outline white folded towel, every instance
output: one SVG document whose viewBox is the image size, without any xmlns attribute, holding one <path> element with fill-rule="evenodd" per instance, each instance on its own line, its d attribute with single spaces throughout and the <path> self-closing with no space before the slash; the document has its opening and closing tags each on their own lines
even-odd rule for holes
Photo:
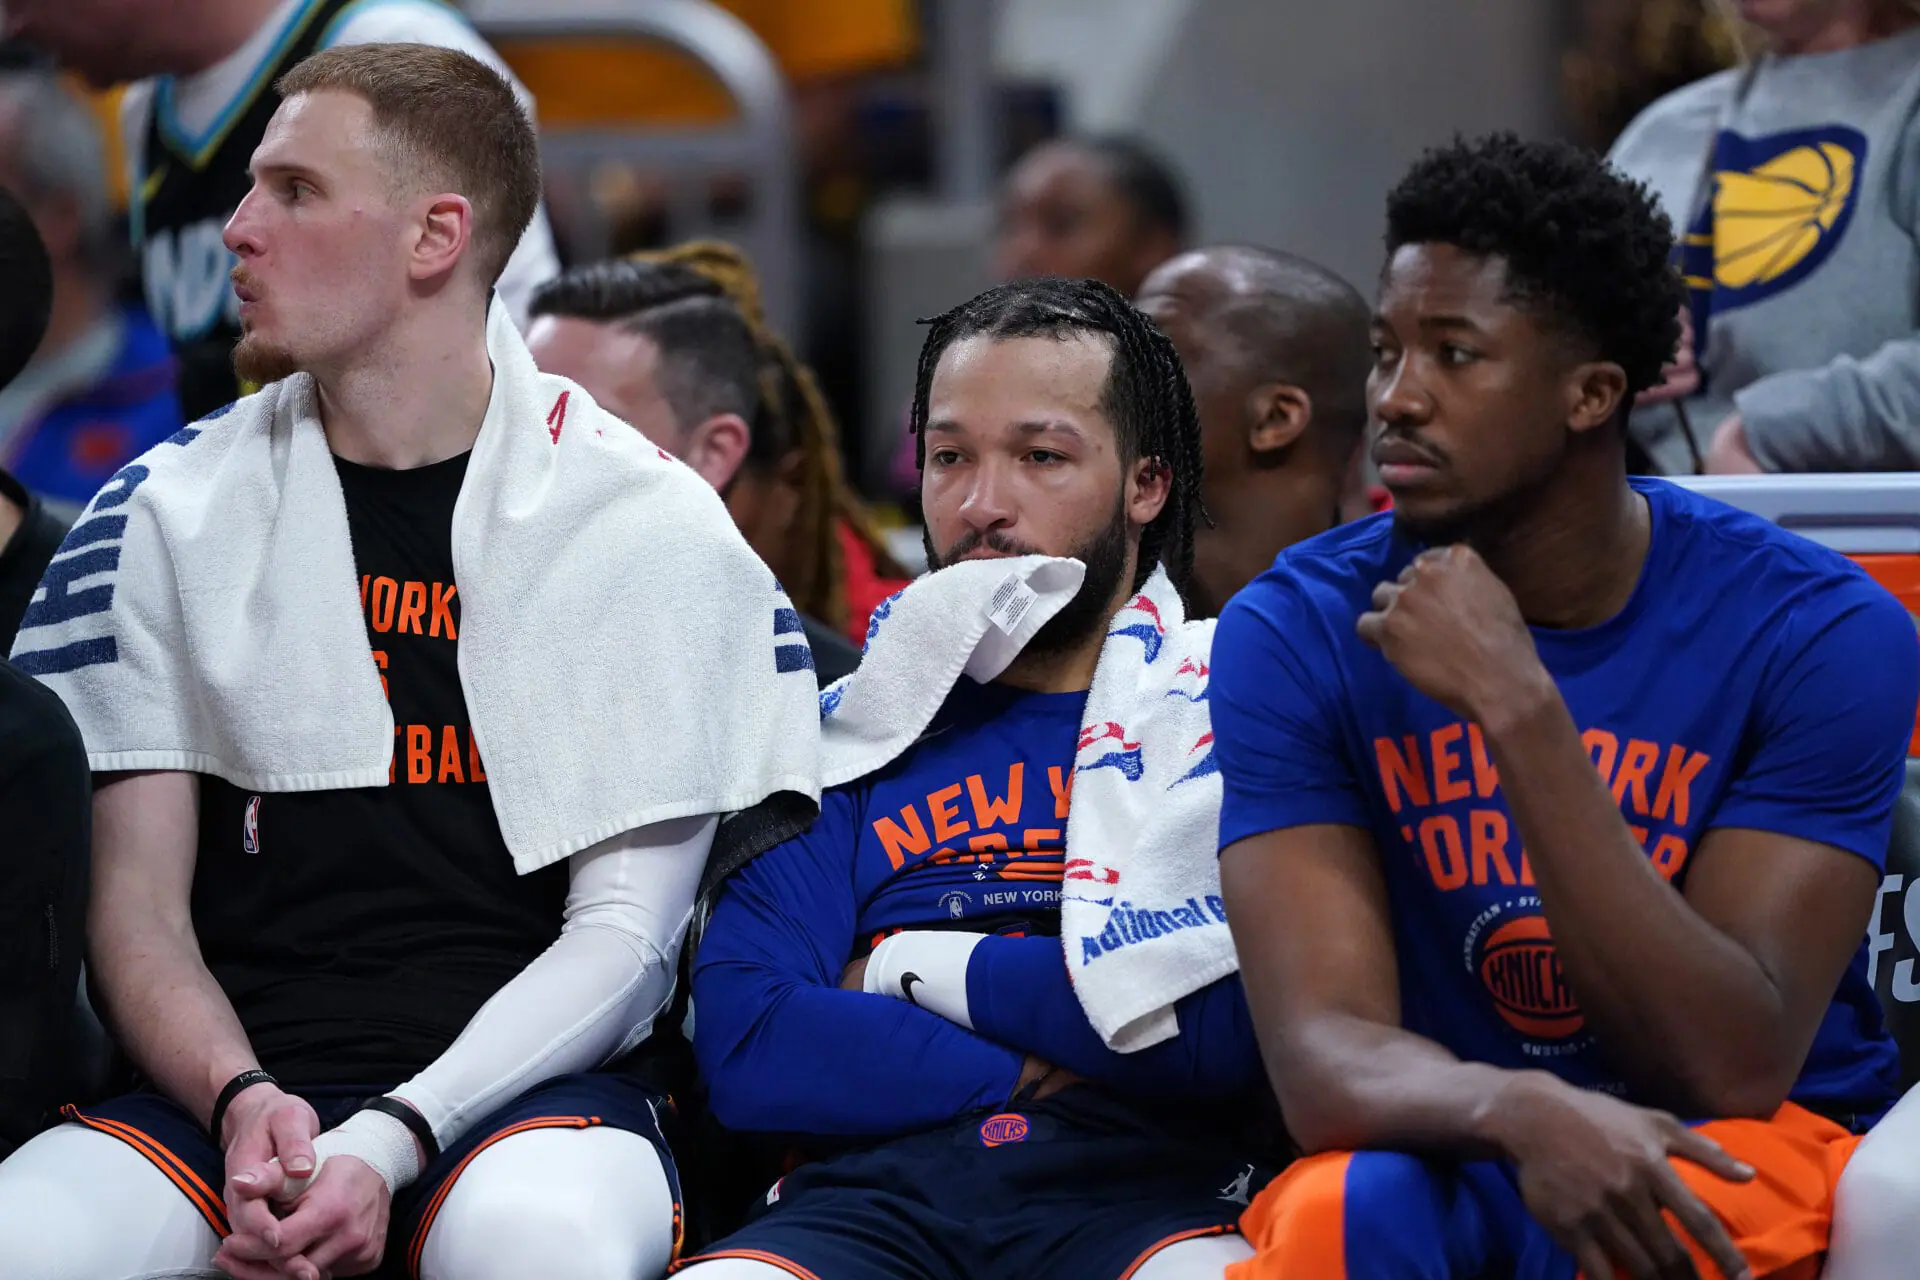
<svg viewBox="0 0 1920 1280">
<path fill-rule="evenodd" d="M 1065 845 L 1066 875 L 1062 888 L 1062 938 L 1069 972 L 1090 1022 L 1108 1046 L 1123 1053 L 1144 1049 L 1178 1034 L 1174 1002 L 1237 970 L 1237 958 L 1225 922 L 1216 853 L 1221 783 L 1214 761 L 1207 696 L 1213 621 L 1189 623 L 1170 579 L 1158 568 L 1144 587 L 1113 619 L 1096 667 L 1077 749 Z M 1084 576 L 1079 561 L 1034 556 L 1008 560 L 965 561 L 918 580 L 876 611 L 861 668 L 821 693 L 823 784 L 842 785 L 885 767 L 918 741 L 962 673 L 985 683 L 1002 673 L 1041 626 L 1072 599 Z"/>
<path fill-rule="evenodd" d="M 523 874 L 627 830 L 678 817 L 740 810 L 779 790 L 818 796 L 818 730 L 813 673 L 797 615 L 709 486 L 563 379 L 541 374 L 497 299 L 486 326 L 495 384 L 453 516 L 452 553 L 462 608 L 458 658 L 463 690 L 504 839 Z M 175 769 L 211 773 L 250 790 L 299 791 L 386 785 L 395 734 L 363 619 L 342 491 L 317 411 L 314 381 L 304 373 L 267 387 L 161 444 L 118 473 L 91 502 L 49 567 L 15 642 L 14 661 L 58 691 L 80 726 L 94 770 Z"/>
</svg>

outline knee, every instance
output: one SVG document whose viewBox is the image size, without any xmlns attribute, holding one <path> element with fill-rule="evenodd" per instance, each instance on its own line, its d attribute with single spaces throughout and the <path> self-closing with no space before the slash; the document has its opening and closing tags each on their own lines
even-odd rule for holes
<svg viewBox="0 0 1920 1280">
<path fill-rule="evenodd" d="M 1856 1151 L 1837 1184 L 1834 1204 L 1836 1249 L 1866 1241 L 1898 1243 L 1903 1247 L 1902 1257 L 1909 1259 L 1920 1249 L 1920 1217 L 1913 1209 L 1920 1201 L 1920 1142 L 1876 1140 L 1871 1136 Z"/>
<path fill-rule="evenodd" d="M 521 1280 L 532 1275 L 554 1280 L 655 1280 L 671 1261 L 677 1225 L 674 1207 L 659 1160 L 645 1140 L 623 1133 L 606 1135 L 641 1144 L 645 1152 L 620 1152 L 622 1168 L 617 1171 L 593 1159 L 586 1134 L 555 1132 L 542 1143 L 524 1143 L 531 1133 L 503 1142 L 474 1161 L 454 1185 L 433 1222 L 422 1255 L 422 1280 Z M 540 1155 L 539 1169 L 528 1169 L 528 1155 Z M 639 1167 L 637 1154 L 645 1154 L 651 1168 Z M 569 1153 L 590 1158 L 568 1161 Z"/>
<path fill-rule="evenodd" d="M 99 1270 L 101 1260 L 92 1256 L 88 1244 L 98 1233 L 97 1213 L 90 1214 L 77 1189 L 46 1178 L 17 1175 L 0 1164 L 0 1258 L 6 1259 L 6 1273 L 42 1280 L 88 1280 L 109 1273 Z"/>
</svg>

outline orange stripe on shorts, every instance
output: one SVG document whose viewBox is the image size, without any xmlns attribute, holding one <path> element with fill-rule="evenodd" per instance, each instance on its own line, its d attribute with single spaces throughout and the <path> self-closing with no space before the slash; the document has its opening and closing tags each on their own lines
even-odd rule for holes
<svg viewBox="0 0 1920 1280">
<path fill-rule="evenodd" d="M 477 1156 L 499 1141 L 519 1133 L 540 1129 L 561 1128 L 585 1129 L 601 1123 L 597 1117 L 567 1116 L 534 1117 L 514 1124 L 490 1135 L 465 1156 L 438 1188 L 422 1215 L 422 1219 L 409 1248 L 407 1264 L 409 1275 L 415 1280 L 419 1280 L 419 1268 L 425 1242 L 436 1217 L 456 1181 Z"/>
<path fill-rule="evenodd" d="M 69 1120 L 122 1141 L 144 1156 L 178 1188 L 218 1235 L 225 1239 L 231 1232 L 222 1200 L 188 1164 L 153 1136 L 126 1123 L 88 1115 L 72 1105 L 62 1108 L 62 1115 Z"/>
</svg>

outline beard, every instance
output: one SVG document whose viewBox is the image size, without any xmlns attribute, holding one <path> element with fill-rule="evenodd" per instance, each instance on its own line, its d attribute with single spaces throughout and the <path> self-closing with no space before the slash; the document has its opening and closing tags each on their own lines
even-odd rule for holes
<svg viewBox="0 0 1920 1280">
<path fill-rule="evenodd" d="M 1020 652 L 1018 663 L 1045 662 L 1069 652 L 1104 631 L 1110 621 L 1114 599 L 1127 568 L 1130 529 L 1123 498 L 1116 500 L 1112 516 L 1104 527 L 1064 554 L 1085 565 L 1084 581 L 1072 599 L 1037 631 Z M 982 547 L 1010 555 L 1049 554 L 995 532 L 968 531 L 943 554 L 934 551 L 930 530 L 923 530 L 923 544 L 930 570 L 939 570 Z"/>
<path fill-rule="evenodd" d="M 284 346 L 273 343 L 253 333 L 246 333 L 234 348 L 232 362 L 237 377 L 243 382 L 261 386 L 280 381 L 300 371 L 301 366 L 291 351 Z"/>
</svg>

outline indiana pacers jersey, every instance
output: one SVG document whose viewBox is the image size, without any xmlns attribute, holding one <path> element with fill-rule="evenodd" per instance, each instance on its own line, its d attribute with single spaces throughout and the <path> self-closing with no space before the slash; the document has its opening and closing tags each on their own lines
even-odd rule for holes
<svg viewBox="0 0 1920 1280">
<path fill-rule="evenodd" d="M 179 393 L 183 415 L 191 422 L 236 399 L 240 392 L 231 364 L 231 349 L 239 338 L 238 303 L 229 278 L 233 261 L 222 240 L 225 225 L 251 186 L 248 165 L 280 100 L 272 86 L 278 77 L 319 48 L 332 19 L 355 0 L 303 0 L 287 13 L 266 54 L 240 94 L 204 137 L 192 140 L 170 125 L 171 77 L 156 81 L 131 200 L 131 220 L 149 312 L 171 339 L 179 362 Z"/>
<path fill-rule="evenodd" d="M 1214 644 L 1213 721 L 1224 784 L 1221 847 L 1266 831 L 1319 823 L 1359 826 L 1372 832 L 1390 897 L 1405 1025 L 1468 1060 L 1550 1071 L 1575 1084 L 1629 1095 L 1585 1021 L 1559 963 L 1531 865 L 1479 727 L 1418 692 L 1353 629 L 1377 583 L 1394 579 L 1421 548 L 1379 515 L 1296 546 L 1229 604 Z M 1628 826 L 1662 876 L 1681 887 L 1701 838 L 1716 827 L 1747 827 L 1823 843 L 1883 867 L 1920 683 L 1920 651 L 1912 620 L 1894 599 L 1843 558 L 1748 514 L 1657 480 L 1634 482 L 1652 511 L 1651 550 L 1629 603 L 1610 621 L 1577 632 L 1534 628 L 1533 638 Z M 1834 996 L 1792 1097 L 1817 1109 L 1873 1115 L 1893 1099 L 1898 1061 L 1867 980 L 1865 939 Z"/>
</svg>

